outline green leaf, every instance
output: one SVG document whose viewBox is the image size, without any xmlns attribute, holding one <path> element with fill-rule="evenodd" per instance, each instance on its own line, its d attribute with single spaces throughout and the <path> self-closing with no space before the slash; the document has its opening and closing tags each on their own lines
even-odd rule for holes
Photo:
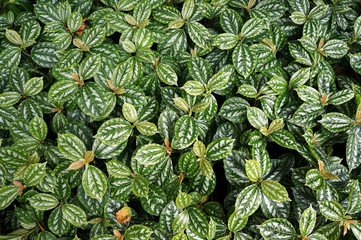
<svg viewBox="0 0 361 240">
<path fill-rule="evenodd" d="M 131 175 L 132 173 L 130 169 L 123 163 L 119 161 L 115 160 L 113 160 L 106 163 L 108 173 L 112 176 L 118 178 L 125 178 Z"/>
<path fill-rule="evenodd" d="M 183 19 L 187 19 L 191 17 L 193 13 L 195 6 L 194 0 L 188 0 L 183 4 L 182 13 Z"/>
<path fill-rule="evenodd" d="M 213 74 L 213 71 L 209 62 L 202 58 L 198 57 L 192 57 L 188 65 L 188 67 L 189 73 L 194 80 L 199 82 L 203 84 L 207 84 L 209 77 L 210 79 Z"/>
<path fill-rule="evenodd" d="M 333 113 L 329 113 L 327 114 L 319 121 L 323 127 L 332 132 L 339 132 L 344 131 L 351 127 L 353 122 L 349 117 L 341 113 L 337 113 L 335 112 Z"/>
<path fill-rule="evenodd" d="M 148 19 L 150 17 L 151 11 L 151 3 L 147 0 L 142 0 L 144 1 L 140 1 L 135 7 L 133 11 L 133 16 L 137 23 L 139 23 L 143 21 Z"/>
<path fill-rule="evenodd" d="M 211 48 L 211 36 L 206 27 L 201 24 L 197 22 L 189 22 L 188 25 L 188 32 L 189 36 L 195 44 L 201 48 L 206 49 L 207 49 Z"/>
<path fill-rule="evenodd" d="M 62 210 L 62 213 L 64 218 L 70 223 L 75 226 L 80 226 L 86 223 L 87 221 L 87 217 L 84 211 L 79 207 L 73 204 L 65 204 L 61 206 Z"/>
<path fill-rule="evenodd" d="M 299 11 L 306 15 L 307 15 L 310 9 L 310 5 L 309 0 L 291 0 L 289 1 L 291 6 L 294 11 Z"/>
<path fill-rule="evenodd" d="M 341 40 L 337 40 L 333 39 L 326 42 L 321 49 L 321 50 L 327 57 L 336 58 L 341 58 L 345 55 L 347 54 L 349 48 L 345 42 Z"/>
<path fill-rule="evenodd" d="M 256 98 L 258 96 L 258 92 L 256 88 L 254 86 L 247 84 L 242 84 L 238 89 L 238 93 L 246 97 L 252 98 Z"/>
<path fill-rule="evenodd" d="M 82 51 L 80 49 L 76 48 L 68 51 L 63 55 L 59 62 L 59 66 L 64 69 L 68 69 L 73 67 L 79 64 L 82 59 L 83 55 Z"/>
<path fill-rule="evenodd" d="M 159 63 L 156 69 L 157 74 L 161 81 L 167 84 L 168 85 L 177 85 L 178 77 L 177 75 L 170 65 L 163 63 Z"/>
<path fill-rule="evenodd" d="M 142 146 L 137 152 L 134 158 L 141 164 L 146 165 L 154 165 L 158 163 L 163 160 L 166 154 L 166 149 L 165 147 L 158 144 L 153 143 Z"/>
<path fill-rule="evenodd" d="M 79 66 L 79 76 L 80 76 L 82 80 L 86 80 L 92 78 L 99 70 L 101 66 L 101 59 L 99 56 L 95 55 L 90 55 L 83 60 L 82 61 Z"/>
<path fill-rule="evenodd" d="M 224 158 L 228 156 L 232 150 L 233 148 L 233 146 L 234 140 L 227 138 L 218 138 L 209 144 L 206 150 L 206 158 L 212 160 L 212 161 L 216 161 Z"/>
<path fill-rule="evenodd" d="M 49 22 L 56 21 L 60 21 L 60 18 L 56 10 L 55 6 L 52 5 L 47 3 L 39 3 L 38 5 L 37 3 L 34 10 L 40 21 L 44 23 L 45 24 Z"/>
<path fill-rule="evenodd" d="M 46 138 L 47 132 L 47 126 L 44 120 L 41 118 L 37 116 L 30 121 L 29 126 L 30 133 L 31 133 L 33 137 L 39 140 L 43 140 Z"/>
<path fill-rule="evenodd" d="M 280 94 L 285 92 L 287 89 L 287 82 L 284 78 L 276 76 L 274 77 L 272 77 L 268 83 L 269 86 L 275 91 Z"/>
<path fill-rule="evenodd" d="M 181 116 L 177 121 L 175 125 L 174 131 L 175 137 L 183 149 L 189 146 L 197 139 L 199 131 L 199 128 L 197 123 L 194 119 L 194 118 L 187 116 Z"/>
<path fill-rule="evenodd" d="M 353 235 L 358 239 L 356 240 L 360 240 L 361 238 L 360 239 L 361 233 L 361 224 L 359 223 L 357 224 L 350 224 L 350 227 L 353 233 Z"/>
<path fill-rule="evenodd" d="M 74 32 L 78 30 L 81 27 L 83 19 L 81 14 L 78 12 L 72 12 L 67 19 L 67 27 L 69 28 L 70 32 Z"/>
<path fill-rule="evenodd" d="M 262 192 L 269 197 L 274 200 L 279 201 L 286 201 L 290 200 L 288 196 L 288 194 L 286 188 L 279 183 L 273 180 L 263 180 L 261 184 L 262 188 Z"/>
<path fill-rule="evenodd" d="M 95 47 L 99 46 L 104 40 L 105 36 L 105 32 L 103 28 L 96 27 L 92 27 L 94 28 L 91 28 L 85 32 L 82 39 L 84 43 L 85 46 L 92 47 L 92 48 Z"/>
<path fill-rule="evenodd" d="M 72 134 L 62 134 L 58 136 L 58 148 L 62 155 L 68 159 L 72 161 L 83 161 L 85 156 L 86 148 L 84 142 L 74 135 Z"/>
<path fill-rule="evenodd" d="M 13 147 L 4 147 L 0 148 L 0 162 L 7 168 L 11 168 L 16 169 L 28 163 L 27 158 L 28 160 L 28 153 L 23 150 Z"/>
<path fill-rule="evenodd" d="M 184 176 L 184 177 L 191 178 L 196 176 L 199 171 L 198 163 L 196 158 L 194 154 L 192 152 L 188 152 L 181 155 L 178 161 L 178 165 L 181 171 L 183 172 Z"/>
<path fill-rule="evenodd" d="M 95 137 L 105 144 L 113 146 L 114 145 L 120 144 L 126 141 L 130 135 L 132 131 L 131 125 L 123 119 L 119 118 L 113 118 L 103 123 L 98 130 L 98 131 Z"/>
<path fill-rule="evenodd" d="M 26 168 L 24 175 L 24 180 L 25 184 L 29 186 L 33 186 L 39 184 L 43 179 L 45 175 L 46 167 L 46 163 L 35 163 L 37 164 L 32 164 Z"/>
<path fill-rule="evenodd" d="M 138 131 L 142 134 L 146 136 L 151 136 L 157 133 L 158 132 L 157 127 L 155 124 L 147 121 L 143 121 L 136 124 L 136 127 Z"/>
<path fill-rule="evenodd" d="M 172 223 L 172 229 L 173 233 L 179 233 L 184 231 L 187 227 L 189 223 L 189 217 L 188 210 L 186 210 L 182 212 L 175 217 Z"/>
<path fill-rule="evenodd" d="M 213 45 L 223 50 L 227 50 L 231 49 L 235 47 L 238 41 L 238 36 L 234 34 L 230 33 L 224 33 L 217 35 L 213 42 Z"/>
<path fill-rule="evenodd" d="M 297 143 L 293 135 L 288 131 L 283 129 L 279 129 L 279 130 L 272 132 L 269 136 L 271 139 L 279 145 L 286 148 L 293 149 L 297 149 Z"/>
<path fill-rule="evenodd" d="M 303 212 L 300 221 L 300 231 L 302 235 L 303 236 L 307 236 L 311 234 L 315 226 L 316 222 L 316 212 L 311 206 Z"/>
<path fill-rule="evenodd" d="M 346 156 L 347 164 L 349 167 L 350 171 L 351 171 L 359 166 L 360 166 L 361 162 L 361 136 L 353 132 L 351 132 L 348 137 L 347 141 L 346 150 Z"/>
<path fill-rule="evenodd" d="M 197 236 L 201 238 L 205 238 L 208 233 L 208 223 L 206 215 L 199 209 L 195 207 L 190 207 L 188 208 L 189 218 L 189 223 L 188 228 Z"/>
<path fill-rule="evenodd" d="M 262 173 L 261 166 L 258 161 L 252 160 L 247 160 L 246 163 L 246 173 L 248 177 L 252 182 L 256 182 L 262 177 Z"/>
<path fill-rule="evenodd" d="M 250 47 L 247 46 L 243 44 L 238 44 L 235 48 L 233 52 L 232 57 L 233 64 L 234 64 L 236 69 L 243 77 L 247 78 L 253 71 L 256 65 L 257 58 L 250 48 Z"/>
<path fill-rule="evenodd" d="M 107 182 L 106 178 L 104 174 L 101 170 L 96 167 L 89 165 L 86 169 L 83 174 L 82 181 L 82 185 L 85 191 L 90 197 L 100 199 L 105 195 L 107 188 Z"/>
<path fill-rule="evenodd" d="M 254 107 L 249 107 L 247 110 L 247 118 L 250 124 L 255 128 L 259 130 L 260 129 L 263 127 L 266 128 L 268 127 L 268 120 L 267 116 L 261 109 Z"/>
<path fill-rule="evenodd" d="M 214 75 L 208 80 L 208 85 L 207 83 L 208 88 L 212 90 L 216 90 L 220 89 L 224 86 L 226 85 L 229 80 L 231 73 L 232 72 L 218 72 L 218 73 Z"/>
<path fill-rule="evenodd" d="M 0 107 L 7 107 L 11 106 L 15 104 L 21 99 L 21 95 L 15 92 L 5 92 L 1 94 L 0 95 Z"/>
<path fill-rule="evenodd" d="M 292 21 L 296 24 L 300 25 L 304 23 L 307 19 L 307 17 L 304 13 L 297 11 L 294 12 L 293 11 L 290 17 Z"/>
<path fill-rule="evenodd" d="M 311 52 L 316 52 L 317 50 L 317 44 L 315 39 L 311 37 L 306 35 L 307 36 L 304 36 L 300 39 L 299 40 L 304 48 L 308 51 Z"/>
<path fill-rule="evenodd" d="M 49 100 L 53 102 L 59 103 L 59 105 L 63 105 L 66 101 L 73 99 L 78 88 L 76 82 L 74 81 L 60 81 L 55 83 L 50 87 L 48 95 L 49 96 Z"/>
<path fill-rule="evenodd" d="M 356 53 L 358 54 L 349 54 L 350 60 L 350 64 L 353 69 L 358 73 L 361 74 L 361 53 Z"/>
<path fill-rule="evenodd" d="M 131 225 L 126 231 L 124 235 L 127 240 L 146 240 L 150 239 L 151 233 L 152 233 L 150 229 L 148 227 L 141 225 Z"/>
<path fill-rule="evenodd" d="M 297 93 L 301 100 L 305 101 L 314 102 L 320 102 L 321 100 L 321 94 L 315 89 L 311 87 L 304 85 L 302 85 L 296 89 Z"/>
<path fill-rule="evenodd" d="M 176 97 L 178 98 L 174 98 L 174 102 L 177 107 L 182 110 L 188 112 L 189 110 L 189 106 L 187 102 L 182 98 L 180 97 Z"/>
<path fill-rule="evenodd" d="M 251 185 L 243 189 L 237 197 L 235 205 L 236 214 L 238 218 L 243 218 L 251 216 L 259 207 L 261 203 L 262 199 L 262 193 L 260 189 L 255 185 Z"/>
<path fill-rule="evenodd" d="M 142 49 L 143 48 L 151 48 L 154 42 L 153 32 L 145 28 L 141 27 L 140 29 L 139 27 L 135 34 L 134 39 L 135 45 L 138 50 Z"/>
<path fill-rule="evenodd" d="M 291 80 L 290 78 L 289 86 L 292 87 L 296 88 L 306 83 L 310 77 L 310 68 L 302 68 L 292 75 Z"/>
<path fill-rule="evenodd" d="M 0 189 L 0 210 L 2 210 L 8 207 L 15 199 L 18 195 L 19 188 L 15 186 L 11 185 L 7 186 L 5 186 L 1 188 Z"/>
<path fill-rule="evenodd" d="M 247 21 L 246 21 L 242 27 L 241 32 L 240 34 L 242 38 L 251 38 L 256 36 L 261 33 L 261 32 L 263 29 L 263 20 L 258 18 L 252 18 Z"/>
<path fill-rule="evenodd" d="M 245 100 L 239 97 L 233 97 L 228 99 L 223 103 L 223 104 L 219 112 L 219 115 L 224 118 L 232 122 L 236 123 L 244 121 L 246 118 L 247 107 L 249 107 L 249 103 Z"/>
<path fill-rule="evenodd" d="M 327 103 L 335 105 L 340 105 L 349 101 L 354 98 L 355 95 L 353 90 L 349 89 L 346 89 L 342 90 L 332 93 L 328 96 Z"/>
<path fill-rule="evenodd" d="M 329 5 L 328 5 L 321 4 L 317 6 L 312 9 L 309 14 L 309 18 L 319 18 L 325 14 L 329 8 Z"/>
<path fill-rule="evenodd" d="M 176 199 L 176 203 L 175 201 L 177 207 L 181 209 L 183 209 L 187 207 L 191 204 L 191 198 L 189 194 L 182 192 L 180 193 L 179 193 Z"/>
<path fill-rule="evenodd" d="M 48 224 L 49 230 L 58 235 L 62 235 L 66 233 L 69 229 L 70 227 L 70 223 L 63 217 L 62 208 L 63 207 L 58 207 L 50 213 L 48 220 Z"/>
<path fill-rule="evenodd" d="M 200 169 L 204 176 L 208 177 L 206 178 L 211 178 L 213 174 L 213 169 L 211 164 L 208 160 L 204 159 L 200 159 Z"/>
<path fill-rule="evenodd" d="M 246 225 L 248 221 L 248 218 L 241 218 L 237 217 L 236 212 L 233 212 L 229 218 L 228 221 L 228 229 L 232 232 L 237 232 L 243 229 Z"/>
<path fill-rule="evenodd" d="M 326 184 L 325 180 L 321 174 L 317 169 L 312 169 L 308 171 L 306 175 L 306 186 L 307 186 L 314 190 L 321 190 L 325 188 L 325 184 Z"/>
<path fill-rule="evenodd" d="M 43 78 L 41 77 L 35 77 L 30 79 L 25 83 L 24 88 L 24 94 L 28 96 L 33 96 L 38 94 L 43 88 Z"/>
<path fill-rule="evenodd" d="M 205 89 L 202 83 L 198 81 L 187 81 L 182 88 L 183 89 L 190 95 L 197 96 L 203 93 Z"/>
<path fill-rule="evenodd" d="M 23 45 L 23 43 L 20 36 L 16 31 L 8 29 L 6 29 L 5 35 L 8 40 L 12 43 L 19 45 Z"/>
<path fill-rule="evenodd" d="M 56 207 L 59 203 L 59 201 L 52 195 L 43 193 L 39 193 L 32 196 L 29 200 L 30 205 L 36 209 L 43 211 L 46 211 Z"/>
<path fill-rule="evenodd" d="M 259 226 L 261 234 L 262 235 L 264 239 L 269 240 L 276 239 L 291 240 L 295 239 L 297 235 L 295 230 L 291 223 L 285 219 L 279 218 L 274 218 L 265 222 L 260 226 Z"/>
<path fill-rule="evenodd" d="M 52 68 L 59 60 L 58 56 L 56 54 L 56 50 L 57 52 L 58 48 L 56 44 L 48 42 L 41 42 L 32 47 L 31 53 L 31 57 L 34 62 L 41 67 L 46 68 Z"/>
<path fill-rule="evenodd" d="M 319 208 L 323 216 L 332 221 L 339 221 L 344 217 L 345 213 L 345 212 L 342 206 L 338 203 L 334 201 L 323 201 L 319 202 Z"/>
<path fill-rule="evenodd" d="M 136 176 L 132 182 L 131 185 L 132 192 L 137 196 L 140 197 L 147 197 L 149 189 L 149 184 L 147 179 L 141 175 L 136 175 Z"/>
</svg>

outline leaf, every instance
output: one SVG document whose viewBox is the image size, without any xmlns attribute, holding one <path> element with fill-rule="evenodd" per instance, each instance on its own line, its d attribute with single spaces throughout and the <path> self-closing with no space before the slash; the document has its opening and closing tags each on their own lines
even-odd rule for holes
<svg viewBox="0 0 361 240">
<path fill-rule="evenodd" d="M 291 0 L 290 3 L 291 6 L 294 11 L 299 11 L 306 15 L 307 15 L 310 9 L 310 5 L 309 0 Z"/>
<path fill-rule="evenodd" d="M 85 145 L 82 140 L 79 139 L 79 138 L 72 134 L 62 134 L 58 136 L 58 148 L 62 155 L 68 159 L 72 161 L 83 161 L 85 156 L 86 149 Z"/>
<path fill-rule="evenodd" d="M 28 154 L 23 150 L 13 147 L 4 147 L 0 148 L 0 162 L 7 168 L 11 168 L 16 169 L 28 163 L 27 158 L 28 160 Z"/>
<path fill-rule="evenodd" d="M 98 131 L 95 137 L 105 144 L 113 146 L 113 145 L 120 144 L 126 141 L 130 135 L 132 131 L 131 125 L 127 122 L 124 120 L 120 118 L 113 118 L 103 123 L 98 130 Z"/>
<path fill-rule="evenodd" d="M 350 89 L 343 89 L 345 90 L 341 90 L 334 93 L 331 93 L 328 97 L 327 102 L 330 104 L 336 105 L 340 105 L 344 103 L 349 101 L 355 97 L 354 92 Z"/>
<path fill-rule="evenodd" d="M 5 92 L 0 94 L 0 107 L 9 107 L 15 104 L 21 99 L 21 95 L 15 92 Z"/>
<path fill-rule="evenodd" d="M 176 203 L 175 201 L 177 207 L 181 209 L 183 209 L 189 206 L 191 202 L 191 197 L 186 193 L 183 192 L 179 193 L 176 199 Z"/>
<path fill-rule="evenodd" d="M 304 13 L 297 11 L 296 11 L 292 13 L 290 17 L 291 19 L 294 23 L 299 25 L 304 24 L 304 23 L 307 19 L 307 17 Z"/>
<path fill-rule="evenodd" d="M 306 175 L 306 186 L 307 186 L 314 190 L 321 190 L 325 188 L 325 185 L 326 183 L 323 177 L 320 172 L 316 169 L 312 169 L 308 171 Z"/>
<path fill-rule="evenodd" d="M 79 66 L 79 76 L 80 76 L 82 80 L 86 80 L 92 78 L 99 70 L 101 66 L 101 59 L 99 56 L 95 55 L 89 55 L 89 56 L 82 60 L 82 61 Z"/>
<path fill-rule="evenodd" d="M 187 19 L 191 17 L 193 13 L 195 6 L 194 0 L 186 0 L 184 4 L 182 9 L 182 13 L 183 19 Z"/>
<path fill-rule="evenodd" d="M 258 161 L 252 160 L 247 160 L 246 163 L 246 172 L 248 177 L 252 182 L 256 182 L 262 177 L 262 173 L 261 166 Z"/>
<path fill-rule="evenodd" d="M 211 46 L 211 36 L 206 27 L 201 24 L 197 22 L 189 22 L 188 25 L 188 32 L 189 36 L 196 45 L 204 49 L 209 49 Z"/>
<path fill-rule="evenodd" d="M 347 54 L 349 48 L 348 47 L 346 43 L 341 40 L 338 40 L 334 39 L 326 42 L 321 49 L 321 50 L 327 57 L 336 58 L 340 58 Z"/>
<path fill-rule="evenodd" d="M 59 203 L 59 201 L 54 196 L 49 194 L 40 193 L 32 196 L 29 200 L 30 205 L 36 209 L 43 211 L 46 211 L 56 207 Z"/>
<path fill-rule="evenodd" d="M 302 68 L 292 75 L 291 80 L 290 78 L 289 86 L 292 87 L 296 88 L 304 84 L 308 81 L 309 78 L 311 73 L 310 72 L 310 68 Z"/>
<path fill-rule="evenodd" d="M 256 36 L 261 33 L 261 32 L 263 28 L 263 22 L 261 19 L 257 18 L 252 18 L 247 21 L 246 21 L 242 27 L 240 35 L 244 38 L 251 38 Z"/>
<path fill-rule="evenodd" d="M 237 122 L 242 122 L 246 117 L 247 108 L 250 104 L 245 100 L 239 97 L 233 97 L 228 99 L 223 103 L 223 104 L 219 112 L 219 115 L 224 118 L 232 122 L 239 123 Z"/>
<path fill-rule="evenodd" d="M 153 123 L 145 121 L 135 124 L 138 131 L 142 134 L 146 136 L 151 136 L 157 133 L 158 133 L 157 128 L 157 126 Z"/>
<path fill-rule="evenodd" d="M 169 85 L 177 85 L 178 78 L 176 73 L 174 71 L 170 65 L 162 63 L 161 63 L 157 66 L 156 70 L 157 74 L 161 81 Z"/>
<path fill-rule="evenodd" d="M 261 184 L 262 188 L 262 192 L 272 199 L 278 201 L 286 201 L 290 200 L 288 196 L 288 194 L 286 188 L 279 183 L 273 180 L 263 180 Z"/>
<path fill-rule="evenodd" d="M 72 12 L 67 19 L 67 27 L 69 28 L 70 32 L 75 32 L 81 27 L 83 19 L 81 14 L 78 12 Z"/>
<path fill-rule="evenodd" d="M 311 206 L 303 212 L 300 221 L 300 231 L 302 235 L 303 236 L 307 236 L 311 234 L 315 226 L 316 222 L 316 212 Z"/>
<path fill-rule="evenodd" d="M 352 231 L 354 236 L 359 240 L 361 235 L 361 224 L 357 223 L 359 224 L 351 224 L 350 227 Z"/>
<path fill-rule="evenodd" d="M 15 199 L 18 195 L 19 188 L 13 185 L 8 185 L 10 186 L 5 186 L 1 188 L 0 189 L 0 210 L 2 210 L 8 207 Z"/>
<path fill-rule="evenodd" d="M 147 240 L 150 238 L 151 232 L 149 228 L 145 226 L 141 225 L 131 225 L 126 231 L 124 235 L 126 239 L 133 240 Z"/>
<path fill-rule="evenodd" d="M 189 223 L 188 228 L 197 236 L 202 238 L 206 236 L 208 233 L 208 222 L 205 214 L 199 209 L 195 207 L 190 207 L 188 208 L 189 218 Z"/>
<path fill-rule="evenodd" d="M 151 48 L 154 42 L 154 40 L 153 33 L 149 30 L 145 28 L 141 27 L 140 29 L 139 27 L 135 34 L 134 39 L 135 45 L 137 49 L 147 48 Z M 148 1 L 143 1 L 146 2 Z"/>
<path fill-rule="evenodd" d="M 187 81 L 182 88 L 190 95 L 197 96 L 203 93 L 205 89 L 204 88 L 203 84 L 197 81 Z"/>
<path fill-rule="evenodd" d="M 45 24 L 49 22 L 55 21 L 59 21 L 60 19 L 55 7 L 55 6 L 45 3 L 40 3 L 35 5 L 35 12 L 39 19 L 41 21 Z"/>
<path fill-rule="evenodd" d="M 277 239 L 291 240 L 295 239 L 297 235 L 295 230 L 291 223 L 285 219 L 279 218 L 275 218 L 268 220 L 265 222 L 260 226 L 259 226 L 261 234 L 266 240 Z"/>
<path fill-rule="evenodd" d="M 46 68 L 52 68 L 59 60 L 58 55 L 57 57 L 56 52 L 58 49 L 57 45 L 53 43 L 47 42 L 41 42 L 32 47 L 31 53 L 31 57 L 34 62 L 41 67 Z"/>
<path fill-rule="evenodd" d="M 128 167 L 123 163 L 119 161 L 115 160 L 113 160 L 106 163 L 106 164 L 108 172 L 111 176 L 113 176 L 117 178 L 125 178 L 131 175 L 132 173 Z"/>
<path fill-rule="evenodd" d="M 43 78 L 41 77 L 35 77 L 30 79 L 25 83 L 24 88 L 24 94 L 28 96 L 33 96 L 38 94 L 43 88 Z"/>
<path fill-rule="evenodd" d="M 243 229 L 246 225 L 248 221 L 248 218 L 241 218 L 237 217 L 236 212 L 233 212 L 229 218 L 228 221 L 228 229 L 232 232 L 237 232 Z"/>
<path fill-rule="evenodd" d="M 101 199 L 105 194 L 107 189 L 107 182 L 106 178 L 104 174 L 101 170 L 96 167 L 89 165 L 85 170 L 83 174 L 82 181 L 82 185 L 87 195 L 88 195 L 93 198 Z"/>
<path fill-rule="evenodd" d="M 213 174 L 213 170 L 212 166 L 208 160 L 204 159 L 200 159 L 200 169 L 203 175 L 207 177 L 207 178 L 211 178 Z"/>
<path fill-rule="evenodd" d="M 255 128 L 259 130 L 260 129 L 263 127 L 266 128 L 268 127 L 268 119 L 266 115 L 261 109 L 254 107 L 249 107 L 247 110 L 247 118 L 250 124 Z"/>
<path fill-rule="evenodd" d="M 140 197 L 147 197 L 149 189 L 149 184 L 147 179 L 141 175 L 137 175 L 132 182 L 131 185 L 132 192 L 137 196 Z"/>
<path fill-rule="evenodd" d="M 217 35 L 213 42 L 213 45 L 223 50 L 227 50 L 231 49 L 235 47 L 238 41 L 238 36 L 234 34 L 230 33 L 224 33 Z"/>
<path fill-rule="evenodd" d="M 214 75 L 208 80 L 208 85 L 207 83 L 208 88 L 212 90 L 216 90 L 220 89 L 224 86 L 226 85 L 229 80 L 231 73 L 232 72 L 218 72 L 218 73 Z"/>
<path fill-rule="evenodd" d="M 23 43 L 20 36 L 16 31 L 8 29 L 6 29 L 5 35 L 8 40 L 12 43 L 19 45 L 23 45 Z"/>
<path fill-rule="evenodd" d="M 238 218 L 243 218 L 251 216 L 259 207 L 261 203 L 262 199 L 262 193 L 260 189 L 255 185 L 251 185 L 243 189 L 237 197 L 235 206 L 236 214 Z"/>
<path fill-rule="evenodd" d="M 135 157 L 134 157 L 140 164 L 147 165 L 154 165 L 158 163 L 163 160 L 166 154 L 166 149 L 165 147 L 158 144 L 157 144 L 151 143 L 153 144 L 148 144 L 141 147 L 136 153 Z"/>
<path fill-rule="evenodd" d="M 82 51 L 80 49 L 76 48 L 68 51 L 63 55 L 59 62 L 59 66 L 64 69 L 69 69 L 79 64 L 82 59 L 83 55 Z"/>
<path fill-rule="evenodd" d="M 297 143 L 293 135 L 288 131 L 283 129 L 279 129 L 279 130 L 272 132 L 269 136 L 271 139 L 279 145 L 286 148 L 293 149 L 297 149 Z"/>
<path fill-rule="evenodd" d="M 198 163 L 196 158 L 194 154 L 192 152 L 188 152 L 181 155 L 178 161 L 178 165 L 181 171 L 183 172 L 184 176 L 184 177 L 191 178 L 196 176 L 199 171 Z"/>
<path fill-rule="evenodd" d="M 52 211 L 49 216 L 48 220 L 48 224 L 49 230 L 58 235 L 62 235 L 66 233 L 69 229 L 70 227 L 70 223 L 63 217 L 62 208 L 63 207 L 58 207 Z"/>
<path fill-rule="evenodd" d="M 104 41 L 105 35 L 104 29 L 98 27 L 94 27 L 92 28 L 91 28 L 85 32 L 82 39 L 84 43 L 85 46 L 91 47 L 93 48 L 98 46 Z"/>
<path fill-rule="evenodd" d="M 333 112 L 335 113 L 329 113 L 327 114 L 319 121 L 323 127 L 332 132 L 339 132 L 347 130 L 352 125 L 353 121 L 347 116 L 341 113 L 339 113 Z"/>
<path fill-rule="evenodd" d="M 233 146 L 234 140 L 227 138 L 218 138 L 209 144 L 206 150 L 206 158 L 212 160 L 212 161 L 216 161 L 224 158 L 228 156 L 232 150 L 233 148 Z"/>
<path fill-rule="evenodd" d="M 48 95 L 50 101 L 59 103 L 59 105 L 62 105 L 67 101 L 74 98 L 74 96 L 78 88 L 76 82 L 66 81 L 60 81 L 55 83 L 50 87 Z"/>
<path fill-rule="evenodd" d="M 182 232 L 186 229 L 189 223 L 189 215 L 187 210 L 186 210 L 182 212 L 175 217 L 172 223 L 172 229 L 173 233 L 177 233 Z"/>
<path fill-rule="evenodd" d="M 43 179 L 45 175 L 46 168 L 46 163 L 34 163 L 36 164 L 32 164 L 26 168 L 24 175 L 24 180 L 25 184 L 29 186 L 33 186 L 39 184 Z"/>
<path fill-rule="evenodd" d="M 244 96 L 247 97 L 252 98 L 256 98 L 258 96 L 258 92 L 256 88 L 254 86 L 246 84 L 242 84 L 238 89 L 238 93 L 239 93 Z"/>
<path fill-rule="evenodd" d="M 45 140 L 47 133 L 47 126 L 44 120 L 41 118 L 37 116 L 30 121 L 29 126 L 30 133 L 31 133 L 33 137 L 39 140 Z"/>
<path fill-rule="evenodd" d="M 348 137 L 347 141 L 346 150 L 346 156 L 347 164 L 349 167 L 350 171 L 351 171 L 356 168 L 361 164 L 361 149 L 360 151 L 361 145 L 361 136 L 353 132 L 351 132 Z"/>
<path fill-rule="evenodd" d="M 322 201 L 320 202 L 319 203 L 319 207 L 322 214 L 324 216 L 328 219 L 332 221 L 340 221 L 344 216 L 345 212 L 342 206 L 338 203 L 334 201 Z"/>
<path fill-rule="evenodd" d="M 361 74 L 361 66 L 360 62 L 361 58 L 361 53 L 356 53 L 358 54 L 349 54 L 350 58 L 350 64 L 353 69 L 358 73 Z"/>
<path fill-rule="evenodd" d="M 75 226 L 80 226 L 86 223 L 87 219 L 85 212 L 79 207 L 73 204 L 65 204 L 61 206 L 62 210 L 62 213 L 64 218 L 70 223 Z"/>
<path fill-rule="evenodd" d="M 320 102 L 321 98 L 321 94 L 315 89 L 311 87 L 303 85 L 299 87 L 296 90 L 299 97 L 300 98 L 304 101 L 313 102 Z"/>
<path fill-rule="evenodd" d="M 243 77 L 247 78 L 253 71 L 256 65 L 257 58 L 249 47 L 243 44 L 238 44 L 235 48 L 233 52 L 232 57 L 233 64 L 234 64 L 236 69 Z"/>
<path fill-rule="evenodd" d="M 198 129 L 198 125 L 194 118 L 186 116 L 183 116 L 178 119 L 175 125 L 174 131 L 175 137 L 179 142 L 179 143 L 183 149 L 189 146 L 195 141 L 198 136 L 199 131 Z"/>
</svg>

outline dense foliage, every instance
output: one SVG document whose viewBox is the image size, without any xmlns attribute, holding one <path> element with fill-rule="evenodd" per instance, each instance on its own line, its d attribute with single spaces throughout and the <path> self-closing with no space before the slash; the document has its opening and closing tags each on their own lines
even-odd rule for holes
<svg viewBox="0 0 361 240">
<path fill-rule="evenodd" d="M 226 239 L 247 240 L 314 240 L 361 239 L 361 196 L 360 190 L 361 166 L 361 2 L 357 0 L 53 0 L 2 0 L 0 8 L 0 225 L 0 239 L 21 239 L 178 240 Z"/>
</svg>

